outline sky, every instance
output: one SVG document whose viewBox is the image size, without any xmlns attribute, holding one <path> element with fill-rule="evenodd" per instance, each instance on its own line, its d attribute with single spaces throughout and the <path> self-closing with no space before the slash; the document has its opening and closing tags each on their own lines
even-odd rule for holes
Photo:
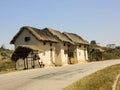
<svg viewBox="0 0 120 90">
<path fill-rule="evenodd" d="M 115 44 L 119 46 L 120 46 L 120 41 L 119 37 L 120 31 L 120 0 L 0 0 L 0 46 L 5 45 L 6 48 L 10 49 L 14 49 L 14 45 L 9 44 L 12 39 L 22 26 L 30 26 L 35 27 L 41 29 L 47 27 L 49 27 L 62 32 L 66 32 L 75 33 L 81 36 L 81 37 L 89 42 L 93 40 L 97 40 L 96 41 L 99 45 L 104 46 L 108 44 Z"/>
</svg>

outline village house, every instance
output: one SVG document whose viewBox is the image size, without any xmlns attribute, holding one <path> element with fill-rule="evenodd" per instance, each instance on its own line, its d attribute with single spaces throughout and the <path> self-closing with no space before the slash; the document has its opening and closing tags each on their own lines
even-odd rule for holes
<svg viewBox="0 0 120 90">
<path fill-rule="evenodd" d="M 59 42 L 54 45 L 55 47 L 55 60 L 56 58 L 55 63 L 55 64 L 59 66 L 64 65 L 69 63 L 68 54 L 68 49 L 71 44 L 73 44 L 67 37 L 60 32 L 56 30 L 50 28 L 46 28 L 42 29 L 42 31 L 50 34 Z"/>
<path fill-rule="evenodd" d="M 87 49 L 87 47 L 88 43 L 84 41 L 81 37 L 75 34 L 67 33 L 62 33 L 56 30 L 49 28 L 39 29 L 27 26 L 25 26 L 20 29 L 20 30 L 13 38 L 10 43 L 15 45 L 15 50 L 12 56 L 12 58 L 15 62 L 16 63 L 16 67 L 17 69 L 39 67 L 38 60 L 34 60 L 33 56 L 38 53 L 40 54 L 40 58 L 42 59 L 44 64 L 47 65 L 61 66 L 67 64 L 73 64 L 78 62 L 81 60 L 86 61 L 84 60 L 88 60 Z"/>
<path fill-rule="evenodd" d="M 76 34 L 72 33 L 63 32 L 63 34 L 69 38 L 74 44 L 72 47 L 72 50 L 75 61 L 76 60 L 79 62 L 83 61 L 88 60 L 87 46 L 89 45 L 88 42 L 87 42 L 81 37 Z M 73 49 L 74 46 L 74 51 Z"/>
</svg>

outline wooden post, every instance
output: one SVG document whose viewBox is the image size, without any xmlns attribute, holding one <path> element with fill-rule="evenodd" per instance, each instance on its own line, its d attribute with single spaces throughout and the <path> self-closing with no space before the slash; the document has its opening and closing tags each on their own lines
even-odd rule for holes
<svg viewBox="0 0 120 90">
<path fill-rule="evenodd" d="M 84 47 L 84 58 L 86 61 L 86 56 L 85 49 Z"/>
<path fill-rule="evenodd" d="M 35 60 L 33 58 L 33 65 L 35 69 Z"/>
<path fill-rule="evenodd" d="M 27 70 L 28 68 L 28 59 L 26 58 Z"/>
<path fill-rule="evenodd" d="M 26 69 L 26 60 L 24 59 L 23 58 L 24 62 L 24 69 Z"/>
<path fill-rule="evenodd" d="M 15 63 L 15 70 L 17 70 L 17 66 L 16 65 L 17 61 L 13 62 Z"/>
</svg>

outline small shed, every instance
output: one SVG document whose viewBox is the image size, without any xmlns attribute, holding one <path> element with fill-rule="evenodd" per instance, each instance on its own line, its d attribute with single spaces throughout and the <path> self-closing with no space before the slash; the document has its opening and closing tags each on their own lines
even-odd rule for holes
<svg viewBox="0 0 120 90">
<path fill-rule="evenodd" d="M 89 53 L 90 57 L 89 55 L 90 60 L 94 61 L 98 61 L 102 60 L 102 54 L 103 54 L 105 50 L 100 47 L 95 46 L 97 47 L 93 46 L 95 47 L 91 46 L 93 47 L 89 48 Z"/>
<path fill-rule="evenodd" d="M 17 47 L 12 55 L 11 60 L 13 60 L 15 63 L 15 69 L 22 69 L 35 68 L 37 66 L 38 67 L 39 66 L 38 64 L 38 60 L 37 56 L 38 58 L 38 53 L 43 52 L 43 50 L 41 50 L 37 47 L 33 45 L 21 45 Z"/>
</svg>

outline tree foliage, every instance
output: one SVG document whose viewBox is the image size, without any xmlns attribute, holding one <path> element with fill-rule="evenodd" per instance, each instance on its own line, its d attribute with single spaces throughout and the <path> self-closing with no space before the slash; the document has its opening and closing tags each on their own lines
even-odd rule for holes
<svg viewBox="0 0 120 90">
<path fill-rule="evenodd" d="M 94 40 L 93 40 L 89 43 L 92 45 L 97 45 L 96 41 Z"/>
<path fill-rule="evenodd" d="M 105 47 L 106 50 L 103 55 L 103 56 L 105 60 L 114 59 L 120 59 L 120 48 L 118 47 L 114 48 L 116 49 L 106 48 Z"/>
</svg>

